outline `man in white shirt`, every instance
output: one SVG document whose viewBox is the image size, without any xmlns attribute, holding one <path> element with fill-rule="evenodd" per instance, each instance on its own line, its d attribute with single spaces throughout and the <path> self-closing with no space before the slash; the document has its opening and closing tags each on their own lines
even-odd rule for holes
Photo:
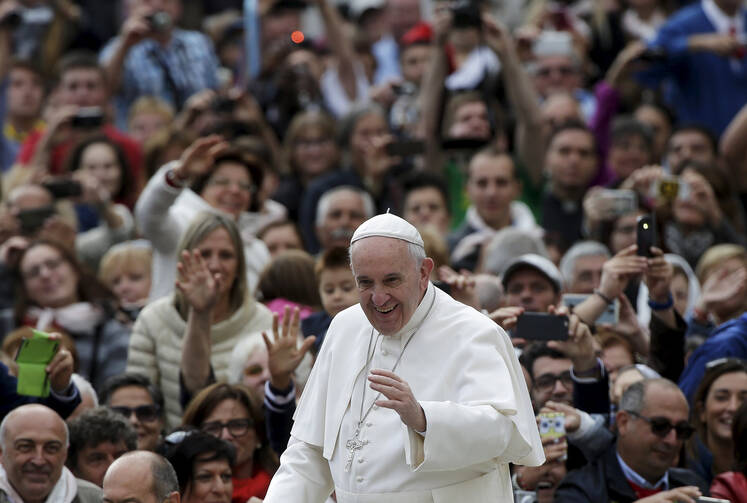
<svg viewBox="0 0 747 503">
<path fill-rule="evenodd" d="M 361 303 L 338 314 L 333 320 L 298 409 L 289 444 L 264 501 L 322 503 L 334 489 L 338 503 L 359 502 L 415 503 L 456 501 L 483 502 L 512 500 L 508 463 L 538 465 L 545 461 L 525 382 L 508 337 L 498 325 L 471 308 L 457 302 L 428 282 L 434 261 L 426 257 L 422 239 L 415 228 L 399 217 L 389 214 L 376 216 L 359 226 L 351 241 L 351 264 Z"/>
</svg>

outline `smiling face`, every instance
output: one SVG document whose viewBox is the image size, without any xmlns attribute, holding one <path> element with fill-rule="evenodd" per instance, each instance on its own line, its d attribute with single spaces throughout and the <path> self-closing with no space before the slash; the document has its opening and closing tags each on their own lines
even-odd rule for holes
<svg viewBox="0 0 747 503">
<path fill-rule="evenodd" d="M 57 308 L 67 306 L 77 301 L 78 275 L 73 267 L 58 250 L 51 246 L 44 244 L 40 244 L 28 250 L 24 255 L 19 266 L 25 289 L 30 300 L 41 308 Z"/>
<path fill-rule="evenodd" d="M 253 351 L 252 350 L 246 359 L 243 371 L 241 384 L 248 388 L 254 398 L 261 402 L 264 396 L 264 391 L 265 383 L 270 379 L 268 354 L 264 345 L 257 345 Z"/>
<path fill-rule="evenodd" d="M 243 212 L 248 211 L 252 200 L 252 194 L 254 189 L 253 182 L 246 167 L 236 162 L 224 161 L 217 165 L 200 194 L 204 200 L 213 207 L 237 218 Z"/>
<path fill-rule="evenodd" d="M 199 457 L 195 462 L 192 479 L 185 489 L 182 499 L 182 503 L 230 503 L 233 490 L 232 481 L 232 472 L 227 460 L 223 459 L 219 459 L 210 461 L 201 461 Z M 202 457 L 211 457 L 214 453 L 208 453 L 208 455 Z"/>
<path fill-rule="evenodd" d="M 112 146 L 105 143 L 94 143 L 85 148 L 81 156 L 80 169 L 92 175 L 108 193 L 112 197 L 116 196 L 120 190 L 122 183 L 122 171 L 117 154 Z"/>
<path fill-rule="evenodd" d="M 673 464 L 682 447 L 683 440 L 677 439 L 675 429 L 670 430 L 666 436 L 661 437 L 653 433 L 651 425 L 643 419 L 634 416 L 627 412 L 620 411 L 617 416 L 619 433 L 618 450 L 622 458 L 632 469 L 651 482 L 659 480 Z M 664 418 L 674 425 L 688 420 L 689 409 L 687 401 L 682 393 L 673 386 L 667 386 L 657 383 L 652 383 L 647 386 L 644 399 L 644 405 L 639 415 L 646 418 Z"/>
<path fill-rule="evenodd" d="M 383 335 L 393 335 L 409 321 L 424 295 L 433 266 L 433 261 L 427 257 L 418 269 L 405 241 L 385 237 L 375 236 L 356 241 L 352 248 L 352 263 L 354 276 L 358 287 L 361 306 L 370 323 Z"/>
<path fill-rule="evenodd" d="M 43 406 L 24 406 L 24 408 L 15 410 L 7 418 L 3 441 L 4 448 L 0 454 L 0 460 L 7 474 L 8 481 L 25 501 L 44 501 L 60 478 L 67 454 L 66 441 L 66 433 L 63 422 L 55 412 Z"/>
<path fill-rule="evenodd" d="M 132 385 L 130 386 L 123 386 L 115 390 L 111 395 L 107 406 L 113 408 L 122 407 L 126 407 L 134 411 L 127 417 L 137 434 L 137 448 L 140 450 L 154 450 L 159 441 L 160 433 L 163 427 L 161 416 L 157 413 L 152 417 L 138 417 L 134 410 L 138 407 L 143 406 L 155 407 L 155 404 L 147 389 L 141 386 Z"/>
<path fill-rule="evenodd" d="M 410 191 L 405 198 L 403 215 L 404 219 L 416 227 L 422 227 L 433 226 L 441 235 L 447 235 L 450 223 L 450 217 L 445 199 L 440 190 L 435 187 L 424 186 Z"/>
<path fill-rule="evenodd" d="M 196 246 L 206 263 L 209 270 L 213 276 L 220 274 L 222 279 L 219 292 L 221 297 L 229 295 L 237 274 L 238 264 L 238 260 L 237 253 L 244 251 L 242 250 L 236 250 L 228 232 L 224 227 L 218 227 L 210 233 Z"/>
<path fill-rule="evenodd" d="M 705 423 L 708 437 L 706 443 L 710 444 L 714 442 L 732 442 L 732 423 L 737 410 L 747 397 L 747 372 L 733 372 L 722 375 L 715 380 L 711 386 L 706 397 L 704 409 L 701 413 L 700 420 Z"/>
<path fill-rule="evenodd" d="M 110 287 L 112 291 L 117 298 L 121 305 L 125 307 L 141 305 L 148 296 L 151 288 L 151 270 L 142 264 L 132 262 L 126 265 L 123 269 L 112 276 Z"/>
</svg>

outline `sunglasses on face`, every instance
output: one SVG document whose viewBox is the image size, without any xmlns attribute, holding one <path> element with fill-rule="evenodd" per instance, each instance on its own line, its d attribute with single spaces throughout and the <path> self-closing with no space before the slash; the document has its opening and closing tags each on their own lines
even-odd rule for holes
<svg viewBox="0 0 747 503">
<path fill-rule="evenodd" d="M 652 433 L 657 436 L 663 438 L 667 436 L 673 428 L 674 429 L 678 440 L 686 440 L 691 437 L 695 430 L 687 421 L 681 421 L 674 425 L 667 418 L 659 417 L 649 418 L 641 415 L 633 411 L 627 410 L 628 413 L 636 417 L 649 423 Z"/>
<path fill-rule="evenodd" d="M 254 426 L 253 420 L 246 418 L 248 419 L 236 419 L 223 423 L 217 421 L 213 422 L 204 423 L 201 428 L 202 431 L 208 434 L 219 438 L 224 428 L 226 428 L 233 437 L 240 437 L 246 435 L 250 428 Z"/>
<path fill-rule="evenodd" d="M 114 411 L 121 414 L 129 419 L 134 412 L 137 419 L 142 422 L 151 422 L 157 420 L 159 416 L 159 408 L 155 405 L 143 405 L 132 408 L 124 406 L 109 407 Z"/>
</svg>

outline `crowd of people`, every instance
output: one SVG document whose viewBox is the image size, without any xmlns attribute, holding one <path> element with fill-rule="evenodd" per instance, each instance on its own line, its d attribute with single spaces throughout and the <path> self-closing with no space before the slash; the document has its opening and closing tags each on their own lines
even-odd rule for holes
<svg viewBox="0 0 747 503">
<path fill-rule="evenodd" d="M 352 272 L 351 242 L 358 227 L 379 213 L 398 215 L 415 227 L 432 262 L 418 300 L 444 294 L 509 335 L 537 421 L 545 462 L 512 464 L 509 479 L 515 502 L 693 502 L 701 495 L 747 503 L 747 8 L 741 0 L 209 0 L 0 0 L 0 169 L 2 184 L 0 211 L 0 503 L 162 501 L 243 503 L 265 497 L 285 451 L 311 430 L 309 406 L 293 419 L 308 381 L 315 400 L 345 342 L 324 343 L 337 315 L 360 303 L 366 315 L 366 279 Z M 44 399 L 17 394 L 17 352 L 35 329 L 50 333 L 60 347 L 45 369 L 50 392 Z M 461 377 L 457 369 L 445 368 L 410 385 L 428 395 L 449 391 Z M 475 320 L 454 325 L 455 354 L 478 358 L 480 339 L 466 327 L 484 327 Z M 336 479 L 338 502 L 371 488 L 361 475 L 343 489 Z M 355 383 L 330 380 L 324 399 L 339 402 Z M 426 468 L 434 454 L 464 455 L 454 442 L 436 449 L 426 441 Z M 395 346 L 404 367 L 428 353 L 416 340 L 414 353 Z M 324 457 L 334 465 L 347 447 L 324 442 Z M 400 414 L 406 427 L 427 439 L 431 431 Z M 356 429 L 349 460 L 361 447 Z M 396 459 L 417 456 L 407 445 Z"/>
</svg>

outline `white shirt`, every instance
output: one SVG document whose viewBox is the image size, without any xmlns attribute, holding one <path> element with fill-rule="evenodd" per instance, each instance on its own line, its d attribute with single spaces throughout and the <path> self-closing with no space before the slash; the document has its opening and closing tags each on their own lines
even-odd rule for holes
<svg viewBox="0 0 747 503">
<path fill-rule="evenodd" d="M 321 503 L 333 488 L 337 488 L 338 501 L 405 503 L 455 501 L 452 496 L 458 494 L 470 501 L 510 501 L 511 491 L 508 462 L 539 466 L 544 457 L 525 382 L 508 337 L 492 320 L 453 299 L 429 283 L 424 298 L 410 320 L 397 335 L 380 337 L 369 367 L 391 369 L 411 334 L 420 326 L 408 345 L 395 373 L 408 383 L 426 414 L 427 430 L 424 437 L 407 428 L 393 410 L 381 408 L 372 409 L 364 422 L 359 439 L 368 443 L 355 453 L 351 471 L 344 471 L 349 452 L 344 445 L 353 435 L 360 416 L 360 405 L 366 374 L 366 355 L 372 328 L 359 305 L 346 309 L 333 319 L 320 354 L 298 408 L 289 446 L 281 458 L 281 466 L 273 479 L 265 501 L 271 503 L 287 501 Z M 363 408 L 364 416 L 375 395 L 368 387 Z"/>
</svg>

